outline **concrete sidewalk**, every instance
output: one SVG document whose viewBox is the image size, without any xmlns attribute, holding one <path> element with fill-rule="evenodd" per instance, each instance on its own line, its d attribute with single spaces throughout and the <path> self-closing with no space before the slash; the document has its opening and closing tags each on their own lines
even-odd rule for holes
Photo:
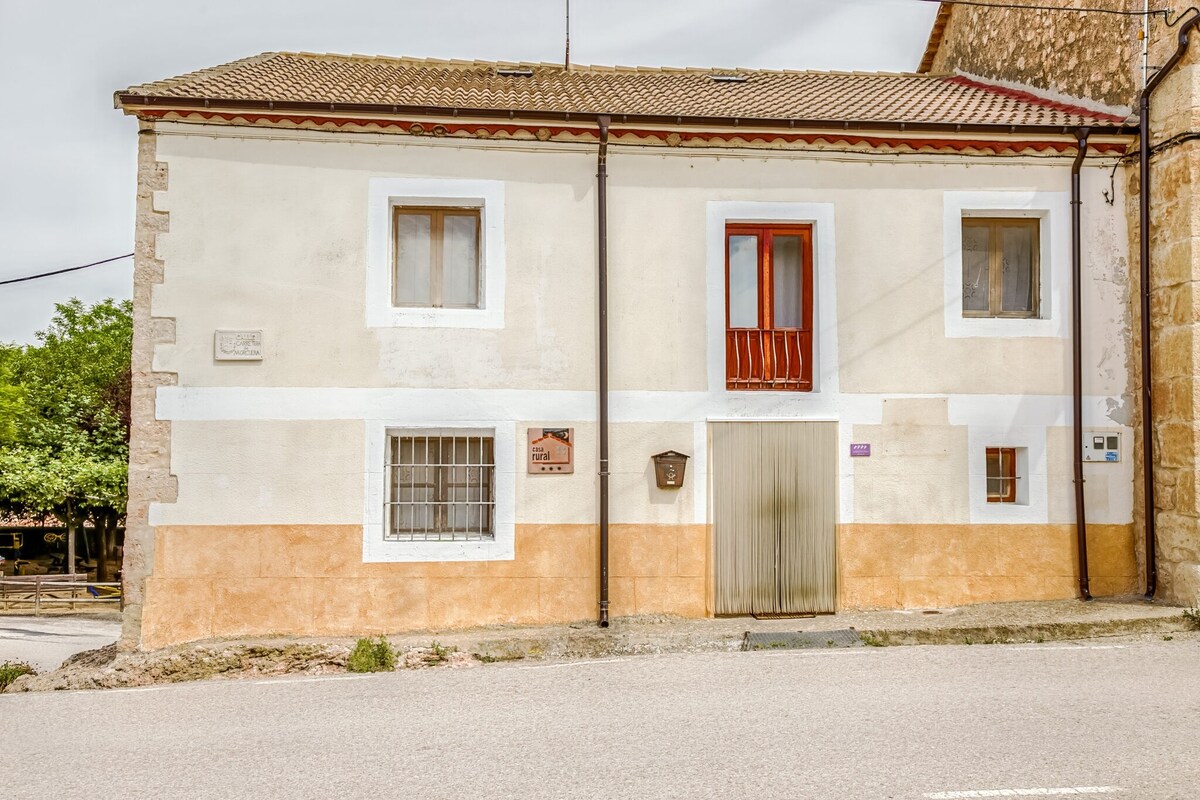
<svg viewBox="0 0 1200 800">
<path fill-rule="evenodd" d="M 478 628 L 474 630 L 395 635 L 388 638 L 397 648 L 428 646 L 431 640 L 491 659 L 599 657 L 624 654 L 739 650 L 746 632 L 807 632 L 855 629 L 867 643 L 879 645 L 947 644 L 1006 642 L 1038 642 L 1142 634 L 1165 634 L 1196 629 L 1181 608 L 1148 603 L 1137 597 L 1099 599 L 1087 602 L 1072 600 L 983 604 L 932 610 L 848 612 L 799 619 L 759 620 L 748 617 L 691 620 L 672 617 L 636 617 L 615 619 L 606 631 L 592 622 L 547 626 Z"/>
<path fill-rule="evenodd" d="M 600 629 L 593 621 L 541 626 L 496 626 L 454 631 L 430 631 L 389 635 L 388 639 L 398 650 L 428 648 L 433 641 L 488 662 L 532 658 L 591 658 L 636 654 L 730 651 L 740 650 L 746 632 L 811 632 L 853 629 L 870 645 L 891 645 L 1061 641 L 1123 635 L 1164 634 L 1196 630 L 1181 608 L 1146 603 L 1139 597 L 1098 599 L 1087 603 L 1075 600 L 984 604 L 932 610 L 849 612 L 798 619 L 759 620 L 749 617 L 702 619 L 655 616 L 616 618 L 608 629 Z M 121 634 L 118 614 L 31 617 L 0 615 L 0 660 L 26 660 L 40 670 L 54 669 L 69 655 L 111 644 Z M 161 652 L 166 656 L 209 645 L 245 645 L 275 649 L 298 643 L 353 645 L 353 639 L 289 637 L 272 639 L 257 638 L 179 645 Z"/>
<path fill-rule="evenodd" d="M 761 621 L 750 618 L 694 619 L 654 616 L 613 619 L 611 628 L 601 630 L 593 621 L 541 626 L 496 626 L 466 630 L 407 633 L 387 636 L 404 667 L 469 667 L 497 661 L 593 659 L 645 654 L 728 652 L 741 650 L 746 633 L 767 633 L 747 649 L 922 644 L 973 644 L 1064 641 L 1114 637 L 1200 640 L 1200 631 L 1184 609 L 1144 603 L 1139 597 L 1089 602 L 1065 601 L 990 604 L 932 610 L 857 612 L 798 619 Z M 151 652 L 103 650 L 52 673 L 18 679 L 8 691 L 115 688 L 218 678 L 258 677 L 291 674 L 321 675 L 344 672 L 355 639 L 282 637 L 211 640 L 182 644 Z M 46 670 L 73 653 L 105 646 L 118 637 L 119 623 L 78 617 L 28 618 L 0 615 L 0 660 L 18 657 Z M 799 637 L 786 635 L 795 632 L 848 631 L 841 635 Z"/>
</svg>

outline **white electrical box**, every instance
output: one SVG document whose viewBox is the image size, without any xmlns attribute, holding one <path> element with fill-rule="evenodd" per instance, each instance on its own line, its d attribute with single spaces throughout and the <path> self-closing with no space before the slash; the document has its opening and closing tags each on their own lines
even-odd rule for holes
<svg viewBox="0 0 1200 800">
<path fill-rule="evenodd" d="M 1121 432 L 1085 430 L 1083 434 L 1083 462 L 1118 462 L 1122 461 Z"/>
</svg>

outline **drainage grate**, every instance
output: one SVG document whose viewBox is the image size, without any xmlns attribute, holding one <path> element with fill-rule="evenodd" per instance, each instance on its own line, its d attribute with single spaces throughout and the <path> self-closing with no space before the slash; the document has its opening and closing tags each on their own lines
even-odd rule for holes
<svg viewBox="0 0 1200 800">
<path fill-rule="evenodd" d="M 791 619 L 805 619 L 816 617 L 815 613 L 785 612 L 764 612 L 754 613 L 752 612 L 751 616 L 758 620 Z"/>
<path fill-rule="evenodd" d="M 783 649 L 825 649 L 864 646 L 862 641 L 854 628 L 837 630 L 806 632 L 745 632 L 742 651 L 778 650 Z"/>
</svg>

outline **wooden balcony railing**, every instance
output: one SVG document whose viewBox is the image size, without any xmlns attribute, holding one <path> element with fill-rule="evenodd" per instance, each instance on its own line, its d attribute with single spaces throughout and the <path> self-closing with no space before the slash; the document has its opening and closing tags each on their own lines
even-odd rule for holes
<svg viewBox="0 0 1200 800">
<path fill-rule="evenodd" d="M 727 329 L 726 346 L 726 362 L 727 390 L 810 391 L 812 387 L 812 332 L 796 329 L 767 330 L 757 329 Z"/>
</svg>

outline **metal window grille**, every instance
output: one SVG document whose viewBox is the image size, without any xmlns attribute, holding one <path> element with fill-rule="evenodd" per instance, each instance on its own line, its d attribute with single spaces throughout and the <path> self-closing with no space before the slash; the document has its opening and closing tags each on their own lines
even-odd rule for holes
<svg viewBox="0 0 1200 800">
<path fill-rule="evenodd" d="M 386 466 L 387 486 L 385 539 L 391 541 L 490 541 L 495 537 L 495 475 L 494 436 L 482 433 L 448 435 L 444 431 L 389 433 Z"/>
<path fill-rule="evenodd" d="M 1017 481 L 1019 477 L 1016 473 L 1016 448 L 987 448 L 986 454 L 987 464 L 987 502 L 992 503 L 1015 503 L 1017 499 Z"/>
</svg>

